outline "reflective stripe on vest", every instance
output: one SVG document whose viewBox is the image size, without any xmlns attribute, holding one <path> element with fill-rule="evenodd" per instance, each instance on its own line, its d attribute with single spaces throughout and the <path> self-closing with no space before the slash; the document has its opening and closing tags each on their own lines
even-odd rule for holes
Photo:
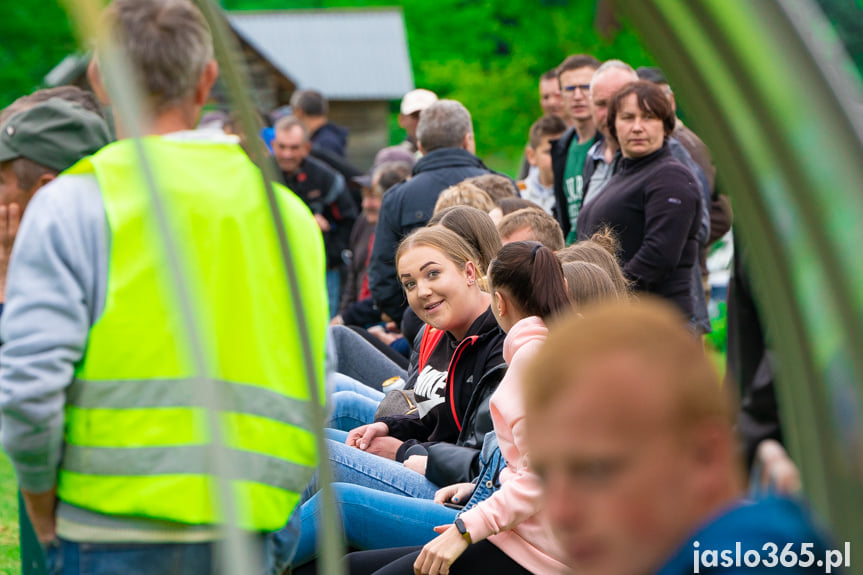
<svg viewBox="0 0 863 575">
<path fill-rule="evenodd" d="M 76 379 L 69 388 L 67 394 L 67 405 L 82 408 L 131 409 L 166 407 L 202 407 L 200 394 L 195 388 L 197 383 L 193 380 L 159 380 L 91 381 L 85 382 Z M 217 393 L 225 400 L 231 411 L 263 417 L 301 427 L 308 425 L 308 404 L 267 389 L 253 386 L 213 380 L 207 384 L 218 386 Z"/>
<path fill-rule="evenodd" d="M 208 367 L 207 378 L 196 378 L 184 335 L 183 318 L 173 292 L 163 240 L 151 214 L 148 192 L 131 141 L 118 141 L 66 171 L 97 176 L 109 227 L 109 269 L 105 309 L 90 330 L 86 351 L 67 394 L 64 458 L 59 473 L 58 496 L 68 503 L 96 512 L 149 517 L 192 524 L 213 524 L 222 520 L 217 502 L 207 413 L 202 392 L 215 392 L 224 407 L 218 418 L 223 446 L 219 452 L 231 462 L 231 483 L 243 529 L 274 530 L 284 526 L 317 462 L 301 343 L 259 172 L 237 145 L 150 137 L 143 140 L 170 221 Z M 319 380 L 322 389 L 325 332 L 327 323 L 324 250 L 319 229 L 304 203 L 280 186 L 277 192 L 295 262 Z"/>
</svg>

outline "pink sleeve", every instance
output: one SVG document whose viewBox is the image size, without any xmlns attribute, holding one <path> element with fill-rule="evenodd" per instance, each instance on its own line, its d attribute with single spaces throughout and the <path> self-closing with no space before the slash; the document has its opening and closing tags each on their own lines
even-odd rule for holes
<svg viewBox="0 0 863 575">
<path fill-rule="evenodd" d="M 506 422 L 505 429 L 495 429 L 499 438 L 510 436 L 517 456 L 508 459 L 508 467 L 501 472 L 501 487 L 486 500 L 461 515 L 473 541 L 479 541 L 499 532 L 511 529 L 540 511 L 542 502 L 542 492 L 540 480 L 529 468 L 526 446 L 524 401 L 521 389 L 521 374 L 528 360 L 539 349 L 539 342 L 531 342 L 521 348 L 515 356 L 501 384 L 501 403 L 499 413 Z M 503 455 L 510 457 L 513 450 Z"/>
</svg>

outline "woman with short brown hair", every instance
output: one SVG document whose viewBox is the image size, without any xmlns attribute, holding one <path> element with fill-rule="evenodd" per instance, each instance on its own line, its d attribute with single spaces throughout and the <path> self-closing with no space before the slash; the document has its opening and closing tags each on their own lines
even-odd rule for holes
<svg viewBox="0 0 863 575">
<path fill-rule="evenodd" d="M 669 153 L 667 140 L 675 124 L 674 114 L 670 104 L 660 88 L 650 82 L 640 81 L 626 85 L 614 95 L 609 107 L 608 120 L 609 132 L 619 145 L 622 157 L 619 170 L 610 180 L 600 195 L 582 208 L 577 225 L 579 240 L 587 239 L 605 226 L 609 226 L 620 241 L 620 263 L 634 290 L 653 293 L 672 301 L 689 317 L 693 317 L 694 303 L 691 293 L 692 267 L 697 264 L 699 244 L 696 236 L 699 230 L 701 209 L 701 194 L 695 176 Z"/>
</svg>

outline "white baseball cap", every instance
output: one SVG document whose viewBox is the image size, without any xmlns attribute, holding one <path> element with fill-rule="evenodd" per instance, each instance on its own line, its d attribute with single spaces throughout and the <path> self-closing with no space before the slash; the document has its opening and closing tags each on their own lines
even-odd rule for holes
<svg viewBox="0 0 863 575">
<path fill-rule="evenodd" d="M 438 100 L 438 96 L 432 91 L 424 89 L 415 89 L 405 94 L 401 101 L 400 112 L 404 115 L 408 115 L 422 111 Z"/>
</svg>

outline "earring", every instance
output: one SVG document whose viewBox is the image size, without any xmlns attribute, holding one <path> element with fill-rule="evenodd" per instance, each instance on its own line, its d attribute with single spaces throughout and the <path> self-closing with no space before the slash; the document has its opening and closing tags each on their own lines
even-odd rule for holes
<svg viewBox="0 0 863 575">
<path fill-rule="evenodd" d="M 498 306 L 498 315 L 502 315 L 502 310 L 501 306 Z"/>
<path fill-rule="evenodd" d="M 475 284 L 475 280 L 474 279 L 470 279 L 468 282 L 468 286 L 473 286 Z"/>
</svg>

